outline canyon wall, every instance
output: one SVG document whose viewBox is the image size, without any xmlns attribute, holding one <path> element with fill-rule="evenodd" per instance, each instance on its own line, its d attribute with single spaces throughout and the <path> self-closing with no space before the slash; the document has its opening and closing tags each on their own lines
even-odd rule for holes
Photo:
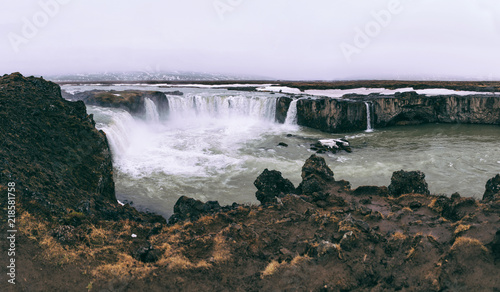
<svg viewBox="0 0 500 292">
<path fill-rule="evenodd" d="M 351 101 L 332 99 L 302 99 L 297 102 L 297 122 L 299 125 L 317 129 L 327 132 L 346 132 L 366 129 L 367 121 L 367 114 L 365 102 L 360 101 Z"/>
<path fill-rule="evenodd" d="M 297 116 L 299 125 L 317 129 L 327 132 L 337 133 L 366 130 L 367 126 L 367 120 L 368 116 L 366 103 L 371 104 L 371 124 L 376 128 L 398 125 L 411 125 L 427 123 L 452 123 L 485 124 L 500 125 L 500 95 L 471 95 L 467 96 L 451 95 L 433 96 L 419 95 L 413 91 L 389 96 L 371 95 L 366 96 L 354 95 L 349 95 L 347 99 L 320 98 L 316 99 L 300 99 L 297 104 Z M 288 108 L 289 102 L 285 102 L 280 99 L 277 103 L 277 113 L 284 113 Z M 281 122 L 283 118 L 277 120 Z"/>
</svg>

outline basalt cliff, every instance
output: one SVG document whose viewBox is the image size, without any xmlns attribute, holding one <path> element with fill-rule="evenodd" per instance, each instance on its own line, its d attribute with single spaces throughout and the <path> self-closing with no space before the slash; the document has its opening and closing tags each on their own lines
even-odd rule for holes
<svg viewBox="0 0 500 292">
<path fill-rule="evenodd" d="M 26 77 L 16 73 L 0 77 L 0 168 L 0 188 L 3 214 L 7 214 L 5 201 L 9 183 L 15 183 L 16 204 L 15 285 L 7 284 L 8 275 L 4 271 L 0 276 L 2 291 L 452 291 L 498 291 L 500 282 L 500 174 L 485 183 L 483 200 L 478 200 L 457 194 L 448 197 L 429 194 L 424 173 L 414 170 L 402 170 L 394 173 L 389 186 L 363 186 L 352 190 L 348 181 L 339 181 L 321 156 L 312 155 L 302 167 L 302 181 L 297 187 L 282 176 L 279 170 L 264 170 L 254 183 L 257 197 L 262 204 L 221 206 L 216 202 L 201 202 L 185 197 L 178 200 L 170 222 L 156 215 L 138 212 L 128 205 L 120 206 L 116 200 L 112 178 L 112 163 L 105 134 L 95 129 L 92 116 L 87 114 L 83 103 L 63 100 L 58 85 L 38 78 Z M 1 264 L 9 262 L 6 229 L 2 227 Z M 2 225 L 6 227 L 6 217 L 2 214 Z"/>
<path fill-rule="evenodd" d="M 453 123 L 486 124 L 500 125 L 500 95 L 480 94 L 463 96 L 457 95 L 448 95 L 432 96 L 420 95 L 415 92 L 406 92 L 393 95 L 372 95 L 364 96 L 350 94 L 338 99 L 324 97 L 320 98 L 304 98 L 297 101 L 297 121 L 299 125 L 313 128 L 328 132 L 344 132 L 366 130 L 369 116 L 372 127 L 378 128 L 397 125 L 413 125 L 427 123 Z M 281 97 L 277 103 L 277 112 L 287 112 L 291 100 L 291 97 Z"/>
</svg>

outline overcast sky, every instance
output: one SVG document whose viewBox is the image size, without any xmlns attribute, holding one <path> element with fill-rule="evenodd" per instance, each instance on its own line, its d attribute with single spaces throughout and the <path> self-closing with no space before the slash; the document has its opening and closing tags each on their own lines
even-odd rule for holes
<svg viewBox="0 0 500 292">
<path fill-rule="evenodd" d="M 0 0 L 0 74 L 18 71 L 24 74 L 46 75 L 68 73 L 127 71 L 171 71 L 175 70 L 258 75 L 281 79 L 290 79 L 427 78 L 500 79 L 500 1 L 496 0 L 308 0 L 136 0 L 54 0 L 20 1 Z"/>
</svg>

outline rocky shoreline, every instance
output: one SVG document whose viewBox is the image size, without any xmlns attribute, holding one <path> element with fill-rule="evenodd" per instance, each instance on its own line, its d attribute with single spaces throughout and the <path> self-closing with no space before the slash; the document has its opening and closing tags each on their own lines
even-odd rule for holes
<svg viewBox="0 0 500 292">
<path fill-rule="evenodd" d="M 14 73 L 0 78 L 0 134 L 2 141 L 0 152 L 0 193 L 6 193 L 9 183 L 14 181 L 17 187 L 18 246 L 16 286 L 7 286 L 8 291 L 142 291 L 397 291 L 496 291 L 500 285 L 500 174 L 486 182 L 483 200 L 477 200 L 454 194 L 451 198 L 429 194 L 423 173 L 416 171 L 399 171 L 394 173 L 389 186 L 363 186 L 352 190 L 348 181 L 337 181 L 323 158 L 313 154 L 302 167 L 302 182 L 296 187 L 276 170 L 265 170 L 254 182 L 261 205 L 243 205 L 221 206 L 216 202 L 201 202 L 185 197 L 179 199 L 169 222 L 157 215 L 139 212 L 127 204 L 122 206 L 117 203 L 112 178 L 112 164 L 105 133 L 96 130 L 92 116 L 86 114 L 84 103 L 63 100 L 58 85 L 39 78 L 27 77 Z M 3 229 L 1 262 L 6 262 L 5 232 Z M 0 279 L 6 281 L 5 272 Z"/>
</svg>

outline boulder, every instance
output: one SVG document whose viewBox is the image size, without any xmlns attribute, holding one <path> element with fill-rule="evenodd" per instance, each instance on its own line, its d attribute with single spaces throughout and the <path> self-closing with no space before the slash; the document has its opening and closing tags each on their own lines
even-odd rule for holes
<svg viewBox="0 0 500 292">
<path fill-rule="evenodd" d="M 191 198 L 185 196 L 181 196 L 177 201 L 174 207 L 174 213 L 169 219 L 169 223 L 173 224 L 181 221 L 188 220 L 195 221 L 204 215 L 209 214 L 215 213 L 221 209 L 221 207 L 217 201 L 210 201 L 203 203 L 202 201 Z"/>
<path fill-rule="evenodd" d="M 257 188 L 256 197 L 262 204 L 271 203 L 276 201 L 276 197 L 280 198 L 295 191 L 294 185 L 287 179 L 282 177 L 281 172 L 275 170 L 271 170 L 265 169 L 257 178 L 254 183 L 255 187 Z"/>
<path fill-rule="evenodd" d="M 428 185 L 425 180 L 425 174 L 420 171 L 407 171 L 401 170 L 393 173 L 391 179 L 391 183 L 388 188 L 389 194 L 394 197 L 397 197 L 401 195 L 411 193 L 415 193 L 429 195 Z"/>
<path fill-rule="evenodd" d="M 497 174 L 496 176 L 488 180 L 485 187 L 485 191 L 483 195 L 483 200 L 485 201 L 489 201 L 497 199 L 500 199 L 500 174 Z"/>
<path fill-rule="evenodd" d="M 310 196 L 314 193 L 322 191 L 326 188 L 327 184 L 334 181 L 334 175 L 330 168 L 328 167 L 324 158 L 313 154 L 306 161 L 302 169 L 302 181 L 297 190 L 299 194 Z"/>
</svg>

